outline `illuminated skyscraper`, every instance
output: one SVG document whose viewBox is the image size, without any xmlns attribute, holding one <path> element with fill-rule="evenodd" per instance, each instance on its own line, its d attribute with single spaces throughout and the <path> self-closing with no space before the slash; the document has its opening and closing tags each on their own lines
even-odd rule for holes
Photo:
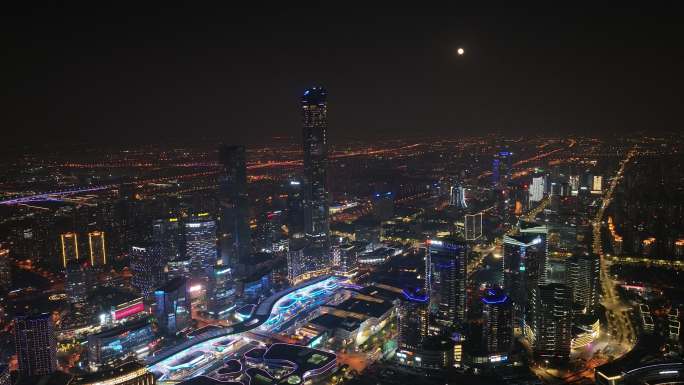
<svg viewBox="0 0 684 385">
<path fill-rule="evenodd" d="M 520 216 L 529 209 L 529 200 L 530 196 L 527 184 L 513 183 L 508 183 L 508 190 L 509 191 L 508 198 L 508 209 L 511 216 L 519 217 Z"/>
<path fill-rule="evenodd" d="M 163 282 L 164 278 L 164 268 L 167 260 L 162 256 L 159 248 L 155 246 L 147 245 L 145 246 L 133 246 L 130 255 L 130 267 L 132 274 L 131 282 L 132 286 L 138 290 L 143 297 L 151 297 L 155 288 Z"/>
<path fill-rule="evenodd" d="M 170 335 L 174 335 L 186 328 L 190 326 L 191 316 L 191 305 L 189 296 L 187 292 L 187 282 L 185 278 L 178 277 L 169 281 L 164 285 L 155 291 L 155 298 L 156 304 L 155 311 L 155 315 L 161 329 L 166 333 Z"/>
<path fill-rule="evenodd" d="M 492 166 L 492 182 L 494 187 L 500 189 L 504 189 L 507 185 L 511 178 L 511 169 L 512 167 L 511 160 L 513 153 L 506 151 L 500 151 L 494 155 Z"/>
<path fill-rule="evenodd" d="M 105 233 L 101 231 L 93 231 L 88 233 L 89 248 L 90 256 L 90 262 L 92 267 L 107 265 L 107 260 L 105 238 Z"/>
<path fill-rule="evenodd" d="M 414 351 L 421 345 L 424 340 L 428 336 L 429 320 L 428 304 L 417 300 L 413 301 L 408 300 L 403 302 L 399 307 L 397 313 L 398 341 L 399 349 L 403 350 Z"/>
<path fill-rule="evenodd" d="M 56 371 L 57 362 L 56 353 L 57 348 L 54 327 L 50 314 L 45 313 L 37 316 L 16 316 L 14 323 L 14 337 L 16 350 L 18 361 L 19 373 L 23 376 L 34 376 L 47 375 Z"/>
<path fill-rule="evenodd" d="M 465 239 L 468 241 L 476 240 L 482 237 L 482 228 L 483 212 L 478 213 L 473 215 L 466 214 L 464 218 L 465 235 Z"/>
<path fill-rule="evenodd" d="M 321 87 L 313 87 L 305 91 L 301 99 L 303 126 L 303 146 L 304 160 L 305 196 L 307 213 L 305 217 L 305 232 L 314 244 L 318 245 L 325 249 L 329 249 L 329 194 L 327 182 L 328 154 L 327 125 L 327 91 Z"/>
<path fill-rule="evenodd" d="M 529 202 L 539 202 L 544 198 L 546 181 L 545 183 L 546 177 L 542 176 L 532 178 L 532 183 L 529 189 Z"/>
<path fill-rule="evenodd" d="M 65 290 L 70 302 L 75 303 L 81 303 L 85 302 L 87 294 L 87 274 L 84 268 L 80 262 L 71 260 L 67 264 L 65 278 Z"/>
<path fill-rule="evenodd" d="M 571 313 L 572 301 L 571 291 L 565 284 L 552 284 L 540 285 L 534 288 L 530 300 L 533 305 L 530 327 L 530 331 L 527 335 L 532 344 L 535 356 L 543 359 L 565 361 L 569 358 L 572 334 L 572 317 Z"/>
<path fill-rule="evenodd" d="M 566 259 L 566 264 L 567 284 L 572 291 L 572 297 L 575 304 L 580 305 L 584 313 L 591 313 L 595 310 L 599 303 L 599 293 L 600 289 L 599 276 L 600 265 L 598 256 L 591 254 L 578 254 Z"/>
<path fill-rule="evenodd" d="M 162 252 L 169 260 L 173 262 L 184 260 L 185 254 L 184 228 L 183 223 L 183 218 L 178 216 L 160 219 L 156 219 L 153 224 L 152 238 L 154 243 L 160 248 Z"/>
<path fill-rule="evenodd" d="M 206 292 L 207 300 L 207 312 L 213 317 L 219 319 L 227 317 L 235 298 L 235 294 L 236 290 L 233 286 L 232 268 L 221 265 L 216 265 L 209 274 L 209 279 Z"/>
<path fill-rule="evenodd" d="M 485 293 L 481 299 L 482 303 L 483 325 L 483 344 L 488 354 L 498 354 L 507 353 L 511 347 L 513 336 L 513 318 L 512 305 L 509 297 L 497 289 L 487 289 Z"/>
<path fill-rule="evenodd" d="M 454 184 L 450 186 L 449 197 L 449 205 L 454 206 L 460 209 L 466 209 L 467 207 L 466 199 L 465 194 L 465 188 L 458 184 Z"/>
<path fill-rule="evenodd" d="M 192 216 L 185 221 L 186 254 L 195 272 L 204 272 L 216 264 L 217 260 L 217 242 L 216 223 L 208 213 L 201 213 Z"/>
<path fill-rule="evenodd" d="M 70 232 L 66 233 L 60 235 L 61 245 L 62 268 L 66 268 L 69 261 L 78 261 L 80 256 L 79 255 L 79 248 L 78 244 L 77 233 Z"/>
<path fill-rule="evenodd" d="M 290 237 L 294 237 L 303 236 L 305 233 L 305 220 L 306 212 L 305 207 L 306 203 L 303 195 L 303 183 L 298 180 L 291 180 L 286 184 L 288 194 L 287 199 L 287 216 L 286 223 Z"/>
<path fill-rule="evenodd" d="M 544 282 L 546 263 L 546 237 L 542 234 L 521 234 L 523 235 L 511 236 L 505 235 L 503 241 L 503 286 L 506 292 L 510 293 L 515 310 L 515 317 L 518 324 L 522 325 L 528 313 L 528 302 L 531 289 Z"/>
<path fill-rule="evenodd" d="M 221 211 L 219 234 L 220 257 L 225 265 L 232 266 L 239 264 L 247 264 L 251 250 L 251 241 L 250 236 L 247 187 L 245 146 L 232 146 L 222 145 L 219 150 L 219 161 L 221 165 L 219 177 L 219 191 L 218 198 Z"/>
<path fill-rule="evenodd" d="M 442 326 L 448 327 L 458 325 L 465 321 L 466 307 L 466 281 L 467 247 L 465 243 L 455 240 L 447 239 L 427 240 L 428 246 L 428 251 L 426 259 L 425 290 L 429 299 L 429 310 L 434 316 L 434 320 Z"/>
</svg>

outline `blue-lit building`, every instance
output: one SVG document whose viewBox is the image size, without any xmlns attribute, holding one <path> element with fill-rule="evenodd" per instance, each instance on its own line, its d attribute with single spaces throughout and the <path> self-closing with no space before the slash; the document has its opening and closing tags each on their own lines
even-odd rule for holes
<svg viewBox="0 0 684 385">
<path fill-rule="evenodd" d="M 451 327 L 460 325 L 465 321 L 466 311 L 466 285 L 467 247 L 465 242 L 452 239 L 432 239 L 427 241 L 426 271 L 425 278 L 425 290 L 429 299 L 429 309 L 434 318 L 435 323 L 444 327 Z"/>
<path fill-rule="evenodd" d="M 321 87 L 315 87 L 305 90 L 301 100 L 303 131 L 304 171 L 305 183 L 304 195 L 306 204 L 305 231 L 307 235 L 315 245 L 325 250 L 330 247 L 329 232 L 329 193 L 327 177 L 328 161 L 327 114 L 327 91 Z"/>
<path fill-rule="evenodd" d="M 247 187 L 246 158 L 245 147 L 238 145 L 222 145 L 219 150 L 219 161 L 220 165 L 218 197 L 220 207 L 219 238 L 220 256 L 224 265 L 234 267 L 239 264 L 248 264 L 251 251 L 251 240 L 249 222 L 249 205 Z"/>
<path fill-rule="evenodd" d="M 264 275 L 251 277 L 245 280 L 243 288 L 243 297 L 249 300 L 250 299 L 254 300 L 258 299 L 262 295 L 267 294 L 271 287 L 270 277 L 269 273 Z"/>
<path fill-rule="evenodd" d="M 513 153 L 509 151 L 500 151 L 494 155 L 492 166 L 492 182 L 494 187 L 500 189 L 504 189 L 507 185 L 511 178 L 512 160 Z"/>
<path fill-rule="evenodd" d="M 91 367 L 99 367 L 129 356 L 133 356 L 141 358 L 149 354 L 150 346 L 156 338 L 149 320 L 146 318 L 95 334 L 88 335 L 88 359 Z"/>
<path fill-rule="evenodd" d="M 169 281 L 155 291 L 155 315 L 160 328 L 165 334 L 174 335 L 190 326 L 191 318 L 191 305 L 189 296 L 187 290 L 187 282 L 185 278 L 178 277 Z"/>
<path fill-rule="evenodd" d="M 512 346 L 513 336 L 513 312 L 512 303 L 509 297 L 500 290 L 494 288 L 487 289 L 481 298 L 482 306 L 483 329 L 482 332 L 483 346 L 487 354 L 503 356 L 507 354 Z"/>
</svg>

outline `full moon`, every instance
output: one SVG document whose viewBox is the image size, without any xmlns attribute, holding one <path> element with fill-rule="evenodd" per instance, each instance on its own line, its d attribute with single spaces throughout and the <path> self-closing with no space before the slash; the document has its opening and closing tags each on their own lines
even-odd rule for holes
<svg viewBox="0 0 684 385">
<path fill-rule="evenodd" d="M 458 48 L 457 50 L 457 54 L 460 56 L 464 55 L 465 52 L 463 48 Z"/>
</svg>

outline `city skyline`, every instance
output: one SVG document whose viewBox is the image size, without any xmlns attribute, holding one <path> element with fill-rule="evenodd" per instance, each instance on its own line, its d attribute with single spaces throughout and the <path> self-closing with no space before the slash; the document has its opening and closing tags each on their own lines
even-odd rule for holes
<svg viewBox="0 0 684 385">
<path fill-rule="evenodd" d="M 9 111 L 0 118 L 4 148 L 0 156 L 0 385 L 449 385 L 666 385 L 684 382 L 684 159 L 684 135 L 676 92 L 683 87 L 675 6 L 607 7 L 506 7 L 322 4 L 242 5 L 224 9 L 198 5 L 67 5 L 15 4 L 0 21 L 10 42 L 2 99 Z"/>
</svg>

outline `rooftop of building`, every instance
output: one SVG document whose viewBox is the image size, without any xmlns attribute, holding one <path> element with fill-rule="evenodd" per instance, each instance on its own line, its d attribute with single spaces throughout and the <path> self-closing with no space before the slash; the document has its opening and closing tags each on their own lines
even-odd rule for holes
<svg viewBox="0 0 684 385">
<path fill-rule="evenodd" d="M 491 288 L 486 290 L 481 299 L 482 303 L 486 305 L 494 305 L 492 306 L 500 305 L 502 306 L 511 303 L 510 298 L 501 290 Z"/>
<path fill-rule="evenodd" d="M 405 299 L 401 289 L 391 286 L 381 285 L 385 287 L 381 287 L 375 285 L 365 286 L 357 291 L 362 294 L 371 296 L 385 300 L 390 301 L 401 300 Z"/>
<path fill-rule="evenodd" d="M 352 317 L 340 317 L 333 314 L 327 313 L 328 314 L 323 314 L 311 320 L 310 323 L 316 325 L 321 326 L 325 328 L 330 330 L 337 329 L 343 329 L 351 332 L 359 328 L 361 322 L 359 319 Z"/>
<path fill-rule="evenodd" d="M 321 104 L 326 102 L 327 96 L 327 90 L 320 86 L 313 86 L 315 87 L 308 88 L 303 92 L 302 99 L 302 104 L 308 105 L 311 104 Z"/>
<path fill-rule="evenodd" d="M 352 297 L 335 306 L 337 309 L 370 317 L 380 318 L 393 308 L 393 304 L 391 302 L 379 299 L 376 301 L 370 301 L 356 297 Z"/>
</svg>

